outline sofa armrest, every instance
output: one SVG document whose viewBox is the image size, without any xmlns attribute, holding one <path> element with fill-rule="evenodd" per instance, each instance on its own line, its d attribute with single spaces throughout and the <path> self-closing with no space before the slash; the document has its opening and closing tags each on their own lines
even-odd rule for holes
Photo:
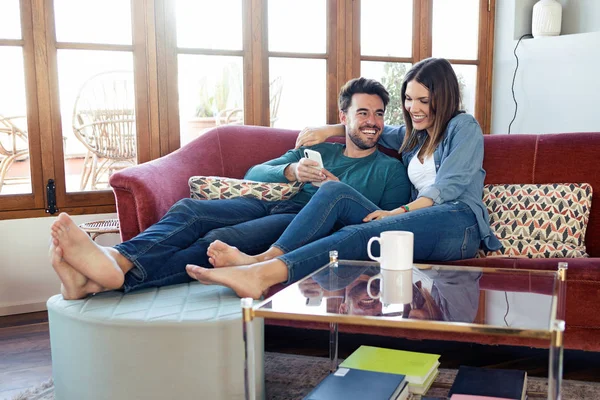
<svg viewBox="0 0 600 400">
<path fill-rule="evenodd" d="M 110 183 L 115 195 L 122 240 L 129 240 L 156 222 L 180 199 L 190 197 L 188 182 L 189 178 L 196 175 L 242 178 L 247 170 L 254 165 L 278 157 L 294 146 L 298 131 L 256 126 L 225 125 L 212 129 L 174 152 L 158 159 L 122 170 L 111 176 Z"/>
<path fill-rule="evenodd" d="M 158 159 L 122 170 L 112 175 L 110 179 L 110 184 L 115 195 L 117 212 L 120 221 L 121 235 L 122 240 L 128 240 L 158 221 L 169 209 L 174 203 L 183 198 L 190 197 L 188 182 L 189 178 L 194 175 L 223 175 L 223 166 L 217 130 L 207 133 L 172 153 Z"/>
</svg>

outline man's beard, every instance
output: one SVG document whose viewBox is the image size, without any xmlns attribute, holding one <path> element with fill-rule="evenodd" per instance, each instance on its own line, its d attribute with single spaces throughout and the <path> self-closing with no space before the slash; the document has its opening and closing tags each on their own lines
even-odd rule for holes
<svg viewBox="0 0 600 400">
<path fill-rule="evenodd" d="M 360 136 L 360 131 L 359 133 L 358 129 L 353 131 L 351 129 L 349 132 L 349 136 L 352 142 L 359 148 L 363 150 L 367 150 L 372 148 L 376 146 L 377 145 L 377 141 L 369 142 L 364 141 Z M 377 131 L 377 128 L 373 128 L 376 129 Z"/>
</svg>

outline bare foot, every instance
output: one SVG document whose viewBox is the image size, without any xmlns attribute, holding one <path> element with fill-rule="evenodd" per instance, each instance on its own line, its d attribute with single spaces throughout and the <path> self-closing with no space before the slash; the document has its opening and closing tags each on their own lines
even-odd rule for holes
<svg viewBox="0 0 600 400">
<path fill-rule="evenodd" d="M 250 297 L 258 300 L 269 287 L 259 276 L 256 272 L 256 269 L 251 266 L 242 266 L 228 267 L 216 269 L 209 269 L 189 264 L 186 267 L 186 271 L 191 278 L 195 279 L 204 284 L 213 285 L 219 285 L 226 286 L 234 290 L 237 295 L 241 298 Z"/>
<path fill-rule="evenodd" d="M 207 250 L 207 255 L 208 255 L 210 264 L 217 268 L 235 266 L 250 265 L 260 261 L 255 257 L 245 254 L 235 247 L 227 244 L 219 240 L 214 240 L 209 246 Z"/>
<path fill-rule="evenodd" d="M 72 300 L 85 298 L 88 294 L 100 292 L 104 290 L 100 285 L 90 280 L 72 267 L 62 257 L 62 248 L 52 246 L 50 250 L 51 256 L 51 262 L 53 267 L 61 281 L 61 292 L 65 300 Z"/>
<path fill-rule="evenodd" d="M 69 215 L 65 213 L 61 213 L 51 228 L 51 235 L 53 239 L 53 243 L 56 247 L 61 249 L 62 256 L 69 265 L 84 276 L 95 282 L 103 287 L 110 289 L 116 289 L 122 287 L 124 280 L 124 274 L 111 252 L 98 245 L 82 230 L 76 225 Z"/>
</svg>

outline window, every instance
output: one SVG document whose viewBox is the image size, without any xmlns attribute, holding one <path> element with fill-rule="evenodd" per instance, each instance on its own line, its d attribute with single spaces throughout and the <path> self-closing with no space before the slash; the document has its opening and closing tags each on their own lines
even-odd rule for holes
<svg viewBox="0 0 600 400">
<path fill-rule="evenodd" d="M 243 0 L 222 0 L 217 2 L 210 0 L 176 0 L 176 13 L 177 75 L 179 98 L 180 140 L 181 146 L 197 137 L 209 129 L 222 124 L 244 124 L 243 100 L 244 86 L 243 72 L 244 68 L 243 35 Z"/>
<path fill-rule="evenodd" d="M 391 98 L 386 115 L 386 123 L 393 124 L 403 123 L 400 100 L 400 89 L 403 76 L 410 67 L 419 60 L 429 57 L 442 57 L 450 60 L 458 77 L 462 98 L 462 108 L 476 116 L 485 132 L 489 132 L 489 119 L 491 104 L 486 98 L 489 94 L 484 83 L 491 79 L 487 66 L 492 64 L 487 41 L 491 39 L 488 30 L 493 17 L 489 1 L 471 0 L 458 0 L 454 1 L 440 0 L 423 1 L 403 0 L 374 0 L 361 2 L 361 16 L 360 65 L 362 75 L 380 80 L 390 90 Z"/>
<path fill-rule="evenodd" d="M 248 124 L 300 130 L 303 126 L 338 122 L 337 98 L 340 87 L 348 80 L 361 75 L 382 80 L 393 98 L 386 113 L 386 123 L 402 124 L 399 90 L 404 74 L 416 62 L 429 56 L 446 57 L 452 62 L 460 79 L 464 108 L 475 114 L 485 132 L 489 131 L 494 2 L 487 0 L 309 0 L 298 2 L 275 0 L 84 0 L 3 0 L 0 4 L 0 55 L 4 61 L 0 82 L 0 218 L 47 216 L 55 199 L 57 208 L 75 213 L 114 212 L 114 199 L 107 180 L 113 172 L 163 156 L 203 134 L 207 129 L 224 124 Z"/>
<path fill-rule="evenodd" d="M 0 194 L 8 197 L 3 199 L 3 205 L 7 208 L 14 208 L 20 204 L 33 209 L 37 204 L 33 195 L 33 177 L 37 178 L 38 188 L 41 181 L 37 175 L 32 173 L 32 159 L 35 159 L 35 144 L 30 146 L 28 138 L 36 133 L 36 121 L 29 117 L 28 110 L 33 109 L 32 103 L 28 101 L 27 92 L 36 89 L 31 86 L 32 81 L 26 81 L 25 71 L 26 67 L 30 68 L 32 64 L 25 56 L 30 47 L 26 49 L 26 36 L 29 32 L 23 35 L 23 31 L 27 31 L 29 27 L 25 15 L 28 10 L 21 10 L 19 0 L 8 0 L 0 3 L 0 56 L 3 66 L 0 76 L 0 130 Z"/>
<path fill-rule="evenodd" d="M 268 3 L 268 13 L 269 93 L 270 125 L 283 128 L 300 129 L 308 125 L 317 125 L 326 123 L 326 84 L 328 56 L 327 51 L 327 0 L 311 0 L 299 2 L 270 1 Z M 300 34 L 289 34 L 293 32 Z"/>
</svg>

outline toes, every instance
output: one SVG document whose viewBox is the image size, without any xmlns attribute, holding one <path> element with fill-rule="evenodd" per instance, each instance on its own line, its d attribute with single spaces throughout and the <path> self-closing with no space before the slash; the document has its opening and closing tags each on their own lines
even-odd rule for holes
<svg viewBox="0 0 600 400">
<path fill-rule="evenodd" d="M 204 273 L 208 270 L 207 269 L 194 265 L 188 264 L 186 267 L 186 271 L 189 276 L 193 279 L 198 280 L 199 282 L 208 284 L 211 283 L 207 278 L 206 274 Z"/>
<path fill-rule="evenodd" d="M 68 225 L 72 220 L 70 216 L 67 213 L 61 212 L 57 218 L 57 222 L 63 225 Z"/>
<path fill-rule="evenodd" d="M 58 255 L 55 248 L 55 250 L 51 252 L 51 261 L 53 265 L 55 265 L 59 263 L 61 258 L 62 257 Z"/>
<path fill-rule="evenodd" d="M 186 270 L 189 272 L 198 273 L 202 273 L 202 271 L 206 270 L 205 268 L 197 266 L 198 265 L 188 264 L 186 266 Z"/>
<path fill-rule="evenodd" d="M 52 250 L 51 261 L 51 263 L 54 268 L 58 268 L 60 267 L 63 260 L 62 255 L 63 255 L 62 251 L 59 247 L 55 247 L 53 252 Z"/>
<path fill-rule="evenodd" d="M 199 267 L 189 264 L 187 265 L 186 266 L 186 271 L 190 277 L 191 277 L 194 279 L 198 279 L 196 272 Z"/>
</svg>

